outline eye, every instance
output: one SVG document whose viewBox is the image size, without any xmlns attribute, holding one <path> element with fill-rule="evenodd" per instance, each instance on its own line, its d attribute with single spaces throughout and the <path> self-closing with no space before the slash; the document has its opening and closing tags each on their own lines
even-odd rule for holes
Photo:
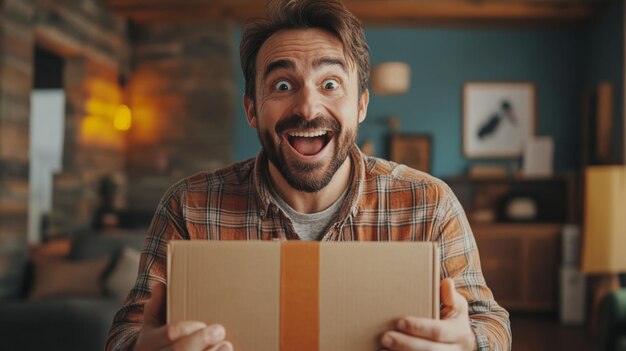
<svg viewBox="0 0 626 351">
<path fill-rule="evenodd" d="M 276 83 L 275 82 L 274 88 L 279 91 L 288 91 L 292 90 L 292 84 L 289 82 L 285 80 L 281 80 Z"/>
<path fill-rule="evenodd" d="M 338 88 L 339 86 L 339 84 L 337 80 L 333 79 L 326 79 L 322 84 L 323 89 L 330 90 L 334 90 Z"/>
</svg>

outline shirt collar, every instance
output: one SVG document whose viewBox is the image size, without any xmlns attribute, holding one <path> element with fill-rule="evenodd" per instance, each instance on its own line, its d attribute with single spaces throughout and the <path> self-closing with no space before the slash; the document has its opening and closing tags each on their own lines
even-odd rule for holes
<svg viewBox="0 0 626 351">
<path fill-rule="evenodd" d="M 364 187 L 366 169 L 364 156 L 355 144 L 348 155 L 351 157 L 351 169 L 352 175 L 349 186 L 350 187 L 344 200 L 344 204 L 340 208 L 337 218 L 342 222 L 351 215 L 353 216 L 357 214 L 359 209 L 358 204 Z M 268 160 L 266 152 L 262 149 L 256 157 L 253 174 L 253 182 L 258 206 L 259 216 L 264 217 L 277 207 L 272 202 L 269 185 L 269 181 Z"/>
</svg>

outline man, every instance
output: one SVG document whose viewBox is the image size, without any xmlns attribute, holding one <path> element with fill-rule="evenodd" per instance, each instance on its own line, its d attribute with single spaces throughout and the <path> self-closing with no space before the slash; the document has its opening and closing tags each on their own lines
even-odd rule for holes
<svg viewBox="0 0 626 351">
<path fill-rule="evenodd" d="M 441 321 L 408 316 L 397 321 L 396 328 L 380 336 L 380 347 L 390 350 L 510 350 L 510 330 L 507 312 L 496 303 L 482 276 L 477 248 L 463 210 L 449 188 L 442 182 L 426 174 L 391 162 L 364 156 L 355 145 L 358 126 L 365 118 L 368 104 L 369 53 L 360 22 L 337 0 L 269 1 L 266 18 L 247 25 L 242 36 L 241 61 L 246 83 L 244 104 L 249 124 L 258 131 L 263 149 L 257 157 L 211 173 L 199 173 L 174 185 L 162 198 L 150 227 L 136 285 L 115 318 L 107 342 L 107 350 L 233 350 L 223 326 L 193 321 L 164 326 L 166 244 L 171 239 L 218 240 L 437 241 L 441 249 Z"/>
</svg>

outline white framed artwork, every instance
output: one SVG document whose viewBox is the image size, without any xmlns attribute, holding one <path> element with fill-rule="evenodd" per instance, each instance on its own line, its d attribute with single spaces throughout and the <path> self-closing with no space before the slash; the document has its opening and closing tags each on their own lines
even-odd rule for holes
<svg viewBox="0 0 626 351">
<path fill-rule="evenodd" d="M 463 92 L 463 151 L 465 156 L 471 158 L 496 158 L 517 157 L 522 155 L 525 142 L 535 135 L 536 123 L 536 93 L 534 84 L 527 82 L 469 82 L 464 85 Z"/>
</svg>

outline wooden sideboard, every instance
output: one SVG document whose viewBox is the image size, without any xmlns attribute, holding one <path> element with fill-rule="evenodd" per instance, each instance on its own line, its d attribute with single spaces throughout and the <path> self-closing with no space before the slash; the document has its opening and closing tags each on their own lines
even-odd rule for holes
<svg viewBox="0 0 626 351">
<path fill-rule="evenodd" d="M 534 311 L 549 312 L 556 311 L 558 307 L 559 279 L 559 270 L 561 259 L 560 245 L 561 229 L 565 223 L 575 223 L 580 216 L 578 188 L 576 176 L 570 175 L 559 175 L 552 177 L 539 178 L 515 177 L 489 178 L 453 177 L 446 180 L 458 197 L 468 216 L 480 251 L 482 269 L 488 285 L 492 290 L 499 304 L 511 311 Z M 506 211 L 510 199 L 523 198 L 534 203 L 535 213 L 533 217 L 516 220 Z"/>
<path fill-rule="evenodd" d="M 512 311 L 555 311 L 558 306 L 558 270 L 560 259 L 560 235 L 562 224 L 473 224 L 472 227 L 480 253 L 482 270 L 488 285 L 494 294 L 496 301 L 505 308 Z"/>
</svg>

